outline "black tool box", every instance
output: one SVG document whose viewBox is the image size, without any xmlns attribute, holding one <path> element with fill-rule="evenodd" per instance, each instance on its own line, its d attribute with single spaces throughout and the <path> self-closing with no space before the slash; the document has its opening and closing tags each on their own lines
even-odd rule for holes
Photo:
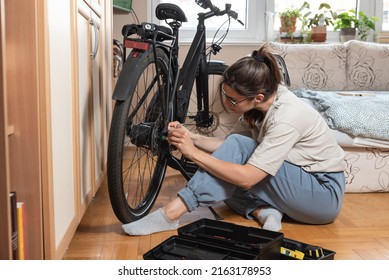
<svg viewBox="0 0 389 280">
<path fill-rule="evenodd" d="M 314 250 L 311 256 L 303 250 L 310 248 L 321 248 L 283 237 L 283 233 L 265 230 L 258 228 L 241 226 L 231 223 L 207 219 L 201 219 L 178 229 L 178 235 L 172 236 L 143 255 L 144 260 L 241 260 L 295 260 L 302 259 L 306 260 L 313 259 L 319 260 L 330 259 L 334 259 L 335 252 L 322 248 L 320 256 L 316 256 Z M 300 253 L 301 258 L 295 257 L 294 252 Z M 292 254 L 286 254 L 285 249 Z"/>
<path fill-rule="evenodd" d="M 238 225 L 231 223 L 207 219 L 201 219 L 178 229 L 178 235 L 173 236 L 149 251 L 143 255 L 144 259 L 188 259 L 192 260 L 196 259 L 211 260 L 225 260 L 244 259 L 248 260 L 261 259 L 280 259 L 280 248 L 284 237 L 283 233 L 275 232 L 252 227 L 247 227 Z"/>
</svg>

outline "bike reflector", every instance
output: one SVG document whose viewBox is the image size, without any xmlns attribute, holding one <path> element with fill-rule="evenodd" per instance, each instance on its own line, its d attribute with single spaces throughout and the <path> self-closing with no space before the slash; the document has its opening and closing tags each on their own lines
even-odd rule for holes
<svg viewBox="0 0 389 280">
<path fill-rule="evenodd" d="M 150 43 L 144 42 L 139 42 L 131 40 L 125 40 L 124 44 L 126 48 L 130 48 L 144 50 L 148 50 L 149 48 Z"/>
</svg>

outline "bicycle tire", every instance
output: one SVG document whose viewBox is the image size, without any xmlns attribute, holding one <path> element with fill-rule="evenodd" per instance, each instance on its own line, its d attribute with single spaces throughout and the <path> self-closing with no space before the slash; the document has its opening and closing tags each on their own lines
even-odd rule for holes
<svg viewBox="0 0 389 280">
<path fill-rule="evenodd" d="M 111 205 L 116 216 L 122 223 L 128 223 L 139 219 L 149 213 L 159 193 L 167 167 L 167 160 L 160 148 L 162 130 L 165 126 L 166 121 L 162 113 L 163 109 L 160 96 L 164 96 L 167 77 L 168 59 L 165 53 L 161 49 L 156 49 L 157 57 L 156 62 L 152 53 L 135 58 L 130 53 L 123 68 L 123 76 L 119 77 L 115 90 L 119 91 L 119 95 L 128 97 L 124 100 L 117 100 L 113 111 L 109 137 L 107 157 L 107 175 L 109 194 Z M 155 82 L 155 76 L 162 82 L 162 88 L 158 89 Z M 158 77 L 155 70 L 157 65 L 159 70 Z M 124 93 L 120 91 L 129 91 Z"/>
</svg>

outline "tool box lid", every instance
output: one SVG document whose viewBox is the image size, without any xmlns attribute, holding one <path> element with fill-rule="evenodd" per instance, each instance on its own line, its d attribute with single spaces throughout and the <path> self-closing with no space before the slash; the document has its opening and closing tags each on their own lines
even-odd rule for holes
<svg viewBox="0 0 389 280">
<path fill-rule="evenodd" d="M 231 249 L 254 253 L 258 254 L 258 259 L 279 259 L 280 255 L 280 248 L 284 235 L 283 233 L 266 230 L 258 228 L 243 226 L 227 222 L 205 219 L 201 219 L 179 228 L 178 231 L 178 235 L 183 237 L 195 239 L 200 241 L 218 245 Z"/>
<path fill-rule="evenodd" d="M 169 238 L 160 244 L 153 248 L 143 255 L 144 260 L 253 260 L 257 258 L 257 254 L 236 250 L 235 250 L 207 242 L 202 242 L 198 240 L 174 235 Z"/>
</svg>

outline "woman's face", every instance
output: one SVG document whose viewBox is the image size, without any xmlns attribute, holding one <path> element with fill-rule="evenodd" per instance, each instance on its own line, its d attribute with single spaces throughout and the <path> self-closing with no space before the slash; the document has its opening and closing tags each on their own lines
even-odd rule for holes
<svg viewBox="0 0 389 280">
<path fill-rule="evenodd" d="M 224 103 L 227 108 L 235 113 L 244 113 L 252 109 L 254 105 L 252 97 L 246 97 L 240 94 L 236 91 L 230 86 L 226 84 L 222 84 L 221 88 L 222 94 L 224 98 Z"/>
</svg>

